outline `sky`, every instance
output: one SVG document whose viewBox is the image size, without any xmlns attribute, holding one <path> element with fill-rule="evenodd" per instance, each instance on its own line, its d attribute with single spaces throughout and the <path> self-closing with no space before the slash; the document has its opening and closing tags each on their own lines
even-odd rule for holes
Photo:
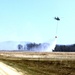
<svg viewBox="0 0 75 75">
<path fill-rule="evenodd" d="M 59 36 L 58 37 L 57 44 L 74 44 L 75 42 L 75 0 L 0 0 L 0 41 L 27 41 L 39 43 L 40 42 L 44 42 L 49 40 L 54 39 L 55 35 Z M 55 18 L 53 17 L 58 17 L 57 16 L 61 19 L 60 20 L 58 23 L 58 31 L 56 35 L 56 31 L 57 21 L 53 19 Z"/>
</svg>

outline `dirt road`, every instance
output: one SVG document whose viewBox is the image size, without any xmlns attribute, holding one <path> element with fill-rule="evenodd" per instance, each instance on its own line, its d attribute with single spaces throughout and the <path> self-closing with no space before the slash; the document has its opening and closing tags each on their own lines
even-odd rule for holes
<svg viewBox="0 0 75 75">
<path fill-rule="evenodd" d="M 7 65 L 2 62 L 0 62 L 0 75 L 24 75 L 20 72 L 19 72 L 15 69 Z"/>
</svg>

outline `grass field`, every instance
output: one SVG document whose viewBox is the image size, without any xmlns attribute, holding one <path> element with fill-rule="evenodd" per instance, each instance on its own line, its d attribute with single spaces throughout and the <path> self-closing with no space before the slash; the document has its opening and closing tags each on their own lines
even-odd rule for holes
<svg viewBox="0 0 75 75">
<path fill-rule="evenodd" d="M 67 53 L 63 52 L 50 52 L 52 53 L 43 52 L 39 53 L 41 52 L 0 52 L 0 60 L 5 63 L 16 68 L 18 71 L 22 71 L 24 75 L 75 75 L 75 53 L 71 52 L 65 52 Z"/>
</svg>

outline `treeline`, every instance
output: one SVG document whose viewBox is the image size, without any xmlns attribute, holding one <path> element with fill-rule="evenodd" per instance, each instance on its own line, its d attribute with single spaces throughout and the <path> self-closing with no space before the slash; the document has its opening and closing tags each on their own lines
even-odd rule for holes
<svg viewBox="0 0 75 75">
<path fill-rule="evenodd" d="M 56 45 L 55 49 L 52 51 L 57 52 L 75 52 L 75 44 L 71 44 L 73 45 Z"/>
</svg>

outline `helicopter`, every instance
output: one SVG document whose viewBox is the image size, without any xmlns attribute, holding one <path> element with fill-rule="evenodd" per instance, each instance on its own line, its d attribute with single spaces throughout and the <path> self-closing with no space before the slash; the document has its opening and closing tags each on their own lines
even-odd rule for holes
<svg viewBox="0 0 75 75">
<path fill-rule="evenodd" d="M 54 17 L 55 20 L 60 21 L 60 18 L 58 17 Z"/>
</svg>

